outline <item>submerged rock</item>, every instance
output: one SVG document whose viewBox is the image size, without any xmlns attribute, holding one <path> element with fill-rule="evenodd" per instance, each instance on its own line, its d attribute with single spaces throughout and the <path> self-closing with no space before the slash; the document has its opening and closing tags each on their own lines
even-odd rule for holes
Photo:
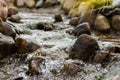
<svg viewBox="0 0 120 80">
<path fill-rule="evenodd" d="M 36 29 L 45 30 L 46 31 L 50 31 L 54 29 L 54 27 L 52 23 L 44 22 L 40 22 L 36 24 Z"/>
<path fill-rule="evenodd" d="M 17 15 L 13 15 L 8 19 L 12 22 L 20 23 L 21 22 L 21 18 L 19 14 L 15 14 Z"/>
<path fill-rule="evenodd" d="M 72 50 L 73 52 L 74 53 L 70 54 L 70 57 L 74 59 L 79 59 L 85 61 L 89 60 L 90 58 L 94 56 L 96 51 L 99 50 L 99 46 L 96 40 L 94 39 L 90 36 L 86 34 L 82 34 L 82 35 L 78 37 L 78 38 L 73 46 Z"/>
<path fill-rule="evenodd" d="M 116 30 L 120 31 L 120 15 L 114 15 L 112 18 L 112 28 Z"/>
<path fill-rule="evenodd" d="M 40 66 L 45 59 L 42 57 L 32 57 L 32 59 L 30 60 L 28 65 L 29 69 L 26 73 L 28 75 L 32 75 L 30 76 L 36 75 L 38 75 L 43 72 L 40 72 Z"/>
<path fill-rule="evenodd" d="M 63 20 L 61 14 L 55 14 L 55 22 L 62 22 Z"/>
<path fill-rule="evenodd" d="M 18 14 L 19 11 L 18 8 L 14 7 L 9 7 L 8 12 L 8 14 L 9 18 L 10 16 Z"/>
<path fill-rule="evenodd" d="M 4 34 L 5 35 L 7 35 L 13 37 L 15 40 L 16 34 L 16 33 L 14 29 L 6 22 L 4 22 L 0 21 L 0 32 Z"/>
<path fill-rule="evenodd" d="M 31 42 L 27 42 L 26 40 L 21 38 L 18 38 L 14 41 L 16 41 L 15 44 L 16 42 L 17 52 L 19 54 L 23 54 L 33 52 L 37 50 L 37 49 L 41 47 L 35 43 Z"/>
<path fill-rule="evenodd" d="M 8 10 L 7 4 L 3 1 L 5 0 L 0 0 L 0 18 L 4 21 L 6 21 L 7 20 Z"/>
<path fill-rule="evenodd" d="M 111 28 L 110 25 L 110 24 L 106 17 L 100 14 L 98 14 L 96 19 L 95 22 L 94 26 L 95 30 L 99 31 L 108 32 L 109 32 L 110 28 Z"/>
<path fill-rule="evenodd" d="M 79 21 L 79 17 L 73 17 L 72 19 L 71 17 L 70 23 L 71 25 L 76 26 L 77 26 Z"/>
<path fill-rule="evenodd" d="M 13 38 L 12 38 L 8 36 L 6 36 L 1 33 L 0 34 L 0 59 L 1 59 L 8 56 L 9 55 L 13 53 L 14 53 L 14 46 L 15 44 Z"/>
<path fill-rule="evenodd" d="M 73 32 L 74 35 L 76 36 L 80 36 L 82 34 L 89 34 L 90 36 L 91 32 L 89 23 L 85 22 L 86 23 L 79 24 Z"/>
</svg>

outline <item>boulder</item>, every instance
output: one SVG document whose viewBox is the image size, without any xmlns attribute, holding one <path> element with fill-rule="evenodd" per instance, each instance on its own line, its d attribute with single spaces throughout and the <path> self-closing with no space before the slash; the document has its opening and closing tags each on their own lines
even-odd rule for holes
<svg viewBox="0 0 120 80">
<path fill-rule="evenodd" d="M 55 14 L 55 22 L 62 22 L 63 20 L 61 14 Z"/>
<path fill-rule="evenodd" d="M 109 31 L 111 27 L 110 28 L 110 24 L 107 18 L 104 16 L 100 14 L 98 14 L 96 19 L 95 22 L 94 26 L 95 30 L 100 31 L 106 32 L 107 31 L 108 32 Z"/>
<path fill-rule="evenodd" d="M 19 54 L 23 54 L 33 52 L 37 50 L 39 48 L 41 47 L 35 43 L 30 41 L 29 43 L 27 40 L 21 38 L 17 38 L 15 41 L 17 52 Z"/>
<path fill-rule="evenodd" d="M 33 8 L 35 5 L 35 0 L 25 0 L 25 3 L 26 7 L 31 8 Z"/>
<path fill-rule="evenodd" d="M 79 21 L 79 17 L 73 17 L 72 19 L 71 17 L 70 23 L 71 25 L 76 26 L 77 26 Z"/>
<path fill-rule="evenodd" d="M 8 17 L 12 17 L 10 16 L 18 14 L 19 11 L 18 8 L 14 7 L 9 7 L 8 10 Z"/>
<path fill-rule="evenodd" d="M 19 14 L 15 14 L 17 15 L 13 15 L 8 19 L 12 22 L 20 23 L 21 22 L 21 18 Z"/>
<path fill-rule="evenodd" d="M 1 59 L 8 56 L 9 55 L 13 53 L 14 53 L 14 46 L 15 44 L 13 38 L 12 38 L 8 36 L 6 36 L 1 33 L 0 34 L 0 59 Z"/>
<path fill-rule="evenodd" d="M 0 18 L 4 21 L 8 20 L 7 19 L 8 12 L 8 8 L 6 2 L 4 0 L 0 0 Z"/>
<path fill-rule="evenodd" d="M 79 24 L 72 33 L 76 36 L 80 36 L 82 34 L 87 34 L 91 35 L 91 32 L 89 23 L 85 22 L 86 23 Z"/>
<path fill-rule="evenodd" d="M 5 35 L 7 35 L 13 37 L 15 40 L 16 34 L 16 33 L 14 29 L 10 26 L 11 25 L 6 22 L 4 22 L 0 21 L 0 32 L 4 34 Z"/>
<path fill-rule="evenodd" d="M 120 22 L 119 24 L 120 20 L 120 15 L 114 15 L 112 18 L 112 28 L 116 30 L 120 31 Z"/>
<path fill-rule="evenodd" d="M 68 56 L 70 56 L 70 58 L 84 60 L 82 61 L 87 61 L 92 58 L 94 57 L 96 51 L 99 50 L 99 46 L 96 40 L 94 39 L 90 36 L 86 34 L 82 34 L 82 35 L 78 37 L 78 38 L 73 46 L 72 51 L 74 52 Z"/>
</svg>

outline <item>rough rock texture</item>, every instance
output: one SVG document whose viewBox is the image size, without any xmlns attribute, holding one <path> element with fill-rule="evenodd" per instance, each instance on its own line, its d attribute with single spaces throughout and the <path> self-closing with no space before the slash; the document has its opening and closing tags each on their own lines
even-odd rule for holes
<svg viewBox="0 0 120 80">
<path fill-rule="evenodd" d="M 95 25 L 94 26 L 95 30 L 100 31 L 106 31 L 110 29 L 110 27 L 111 29 L 110 24 L 106 17 L 100 14 L 98 14 L 96 20 L 95 21 Z"/>
<path fill-rule="evenodd" d="M 8 10 L 7 4 L 2 0 L 0 0 L 0 18 L 4 21 L 6 21 L 7 20 Z"/>
<path fill-rule="evenodd" d="M 76 36 L 80 36 L 82 34 L 89 34 L 90 36 L 91 32 L 89 23 L 85 22 L 86 23 L 79 24 L 73 32 L 74 35 Z"/>
<path fill-rule="evenodd" d="M 95 51 L 99 50 L 99 46 L 95 39 L 94 39 L 88 35 L 86 34 L 82 34 L 82 35 L 78 37 L 78 38 L 73 46 L 73 50 L 72 48 L 73 53 L 69 56 L 76 59 L 79 59 L 84 61 L 88 60 L 95 55 Z"/>
<path fill-rule="evenodd" d="M 120 15 L 114 15 L 112 18 L 112 28 L 116 30 L 120 31 Z"/>
<path fill-rule="evenodd" d="M 70 23 L 71 25 L 76 26 L 77 26 L 79 21 L 79 17 L 73 17 L 72 19 L 71 17 Z"/>
</svg>

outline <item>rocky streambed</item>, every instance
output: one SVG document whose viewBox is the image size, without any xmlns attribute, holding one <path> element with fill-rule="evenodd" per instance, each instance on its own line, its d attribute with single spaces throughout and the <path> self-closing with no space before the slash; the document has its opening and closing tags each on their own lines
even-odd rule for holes
<svg viewBox="0 0 120 80">
<path fill-rule="evenodd" d="M 74 59 L 69 58 L 69 54 L 72 53 L 71 49 L 76 41 L 77 37 L 73 35 L 70 35 L 69 32 L 75 28 L 69 24 L 70 20 L 64 15 L 62 13 L 60 9 L 56 7 L 56 8 L 41 9 L 35 13 L 33 13 L 37 11 L 35 10 L 30 10 L 26 9 L 26 11 L 21 10 L 19 14 L 21 17 L 21 23 L 15 23 L 8 21 L 7 22 L 12 25 L 15 29 L 23 33 L 19 34 L 21 35 L 17 35 L 17 37 L 33 42 L 40 46 L 41 47 L 34 52 L 33 52 L 25 54 L 14 54 L 0 61 L 1 65 L 0 66 L 0 80 L 119 80 L 120 78 L 120 36 L 112 35 L 104 35 L 98 34 L 95 32 L 91 32 L 91 37 L 97 41 L 101 51 L 101 55 L 98 54 L 98 58 L 96 54 L 95 62 L 91 61 L 83 62 L 82 60 Z M 62 15 L 63 21 L 61 22 L 55 22 L 54 24 L 54 17 L 56 13 L 61 13 Z M 41 25 L 41 23 L 44 23 L 48 26 L 44 28 L 35 25 Z M 105 53 L 105 56 L 101 56 L 103 52 L 104 55 Z M 111 51 L 109 52 L 106 51 Z"/>
</svg>

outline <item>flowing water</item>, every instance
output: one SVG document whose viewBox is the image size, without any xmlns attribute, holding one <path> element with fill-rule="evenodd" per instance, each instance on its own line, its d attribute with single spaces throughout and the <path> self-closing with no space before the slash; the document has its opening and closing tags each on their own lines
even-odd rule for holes
<svg viewBox="0 0 120 80">
<path fill-rule="evenodd" d="M 106 68 L 101 67 L 101 66 L 102 65 L 98 64 L 85 63 L 80 60 L 78 60 L 66 59 L 68 58 L 68 54 L 66 52 L 70 50 L 71 47 L 75 42 L 77 38 L 75 36 L 69 35 L 70 34 L 66 33 L 66 30 L 73 28 L 70 24 L 69 26 L 69 19 L 64 15 L 62 15 L 64 22 L 54 23 L 55 27 L 55 30 L 51 31 L 46 31 L 34 29 L 31 28 L 34 28 L 36 23 L 39 22 L 50 22 L 50 23 L 54 22 L 54 16 L 56 12 L 59 12 L 59 9 L 49 9 L 47 10 L 41 10 L 36 13 L 24 12 L 24 11 L 19 13 L 22 18 L 22 22 L 24 23 L 12 23 L 8 21 L 9 23 L 14 24 L 16 28 L 24 32 L 26 34 L 22 34 L 19 36 L 28 40 L 31 40 L 41 46 L 37 51 L 29 54 L 25 61 L 21 61 L 18 59 L 12 59 L 12 61 L 10 57 L 10 61 L 9 64 L 6 64 L 0 67 L 0 80 L 12 80 L 15 78 L 19 77 L 23 77 L 23 80 L 98 80 L 102 80 L 102 78 L 100 79 L 101 75 L 103 77 L 104 75 L 104 80 L 120 80 L 120 61 L 118 61 L 114 63 L 110 67 Z M 33 56 L 40 56 L 44 54 L 46 54 L 46 56 L 43 56 L 45 59 L 44 63 L 40 64 L 41 63 L 36 63 L 41 66 L 39 67 L 42 73 L 41 75 L 33 76 L 28 76 L 24 73 L 28 70 L 28 60 Z M 81 69 L 80 70 L 82 71 L 78 72 L 75 76 L 69 76 L 60 71 L 64 64 L 71 64 L 73 65 L 75 63 L 79 64 Z M 120 45 L 118 42 L 114 42 L 98 41 L 99 44 L 101 49 L 109 46 Z M 57 74 L 55 75 L 50 71 L 55 70 L 56 70 Z M 97 41 L 98 39 L 99 38 L 93 35 L 93 39 L 94 37 Z M 34 12 L 34 11 L 35 10 L 31 11 Z M 53 10 L 53 12 L 50 11 Z M 114 77 L 115 79 L 112 78 Z"/>
</svg>

